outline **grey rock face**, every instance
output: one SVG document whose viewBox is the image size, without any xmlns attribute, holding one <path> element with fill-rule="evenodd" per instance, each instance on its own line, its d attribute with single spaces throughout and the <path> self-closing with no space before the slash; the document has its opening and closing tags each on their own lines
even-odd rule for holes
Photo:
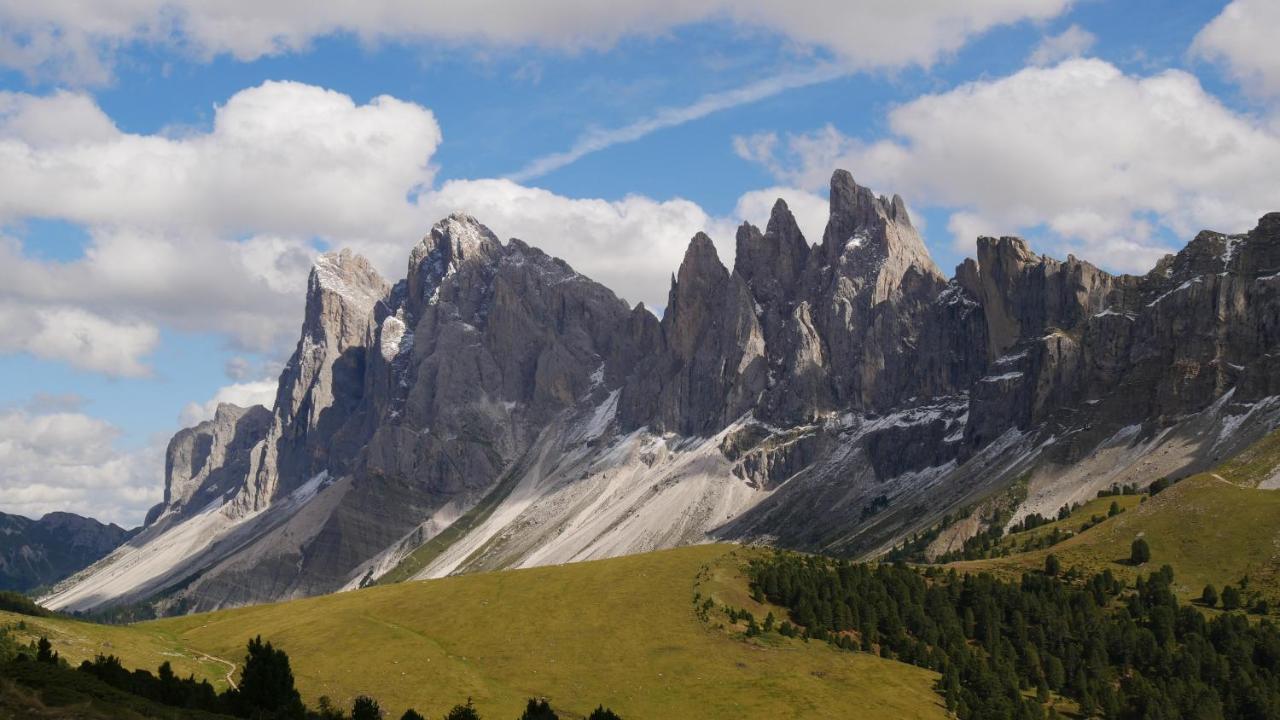
<svg viewBox="0 0 1280 720">
<path fill-rule="evenodd" d="M 747 284 L 737 272 L 732 274 L 721 264 L 711 239 L 700 233 L 693 238 L 671 288 L 667 309 L 660 324 L 661 340 L 650 362 L 643 364 L 623 390 L 624 423 L 636 427 L 645 425 L 686 435 L 712 434 L 751 409 L 767 384 L 764 336 Z"/>
<path fill-rule="evenodd" d="M 784 202 L 777 202 L 765 230 L 741 225 L 732 270 L 722 263 L 709 237 L 695 235 L 673 279 L 661 320 L 518 239 L 504 242 L 463 213 L 444 218 L 410 251 L 406 278 L 390 286 L 363 260 L 346 252 L 321 256 L 311 277 L 301 340 L 283 375 L 273 410 L 222 407 L 214 420 L 175 436 L 168 454 L 166 504 L 148 531 L 51 595 L 66 608 L 157 597 L 169 611 L 205 609 L 333 591 L 375 581 L 394 568 L 419 576 L 600 557 L 717 537 L 869 554 L 1015 481 L 1029 479 L 1044 504 L 1116 479 L 1151 481 L 1143 459 L 1162 452 L 1161 475 L 1192 472 L 1280 423 L 1280 213 L 1265 216 L 1251 233 L 1232 237 L 1206 231 L 1143 277 L 1113 276 L 1081 260 L 1042 258 L 1017 238 L 980 238 L 977 253 L 947 281 L 933 264 L 901 198 L 877 196 L 841 170 L 832 177 L 829 221 L 820 243 L 809 245 Z M 413 550 L 457 522 L 451 543 L 426 566 L 414 566 Z"/>
<path fill-rule="evenodd" d="M 167 449 L 165 470 L 166 486 L 162 509 L 180 513 L 198 510 L 208 503 L 240 490 L 252 466 L 251 455 L 257 445 L 263 441 L 271 424 L 271 412 L 259 406 L 247 409 L 228 404 L 220 404 L 213 419 L 181 431 L 171 439 Z M 151 517 L 148 525 L 156 519 Z"/>
<path fill-rule="evenodd" d="M 361 400 L 364 382 L 366 348 L 372 337 L 374 310 L 389 290 L 385 282 L 365 259 L 344 250 L 319 256 L 308 280 L 308 293 L 300 342 L 281 375 L 271 427 L 253 462 L 253 482 L 246 485 L 237 498 L 238 505 L 248 511 L 262 510 L 280 494 L 289 492 L 328 467 L 332 441 Z M 344 454 L 336 455 L 339 464 L 347 458 Z"/>
</svg>

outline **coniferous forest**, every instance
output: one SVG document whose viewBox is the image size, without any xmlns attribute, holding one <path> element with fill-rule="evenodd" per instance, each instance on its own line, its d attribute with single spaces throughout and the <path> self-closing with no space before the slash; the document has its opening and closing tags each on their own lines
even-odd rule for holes
<svg viewBox="0 0 1280 720">
<path fill-rule="evenodd" d="M 868 651 L 940 672 L 939 688 L 949 709 L 963 720 L 1036 720 L 1057 715 L 1054 698 L 1072 699 L 1083 716 L 1130 720 L 1259 720 L 1280 717 L 1280 631 L 1266 619 L 1254 623 L 1242 613 L 1221 613 L 1208 617 L 1199 608 L 1179 602 L 1172 591 L 1173 573 L 1168 566 L 1128 587 L 1109 572 L 1073 581 L 1046 572 L 1024 574 L 1020 581 L 894 564 L 872 565 L 779 552 L 749 566 L 754 594 L 788 609 L 792 619 L 782 629 L 852 650 Z"/>
</svg>

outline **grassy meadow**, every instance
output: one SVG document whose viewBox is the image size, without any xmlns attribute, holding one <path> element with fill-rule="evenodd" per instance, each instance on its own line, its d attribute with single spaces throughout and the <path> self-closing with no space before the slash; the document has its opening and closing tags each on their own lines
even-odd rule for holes
<svg viewBox="0 0 1280 720">
<path fill-rule="evenodd" d="M 484 718 L 517 718 L 527 697 L 547 696 L 563 718 L 580 718 L 602 703 L 628 719 L 797 717 L 944 718 L 941 699 L 934 691 L 935 673 L 866 654 L 835 650 L 825 643 L 769 637 L 747 640 L 716 611 L 704 622 L 694 609 L 694 593 L 762 614 L 768 609 L 752 602 L 739 569 L 752 550 L 730 545 L 703 545 L 628 557 L 544 568 L 487 573 L 375 587 L 323 597 L 112 627 L 52 618 L 21 618 L 32 628 L 48 634 L 58 650 L 74 661 L 97 652 L 115 652 L 129 665 L 152 668 L 169 658 L 178 670 L 225 682 L 226 667 L 202 655 L 240 662 L 247 637 L 259 634 L 288 651 L 303 698 L 313 706 L 322 694 L 347 707 L 356 694 L 374 695 L 393 718 L 412 706 L 431 718 L 471 696 Z"/>
</svg>

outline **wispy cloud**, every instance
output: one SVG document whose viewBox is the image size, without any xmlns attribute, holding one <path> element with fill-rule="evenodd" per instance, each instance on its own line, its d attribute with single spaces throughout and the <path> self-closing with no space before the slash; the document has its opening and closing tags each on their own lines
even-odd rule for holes
<svg viewBox="0 0 1280 720">
<path fill-rule="evenodd" d="M 811 68 L 779 74 L 735 88 L 705 95 L 689 105 L 667 108 L 622 127 L 607 129 L 594 129 L 581 135 L 570 149 L 536 158 L 519 170 L 507 176 L 510 180 L 521 182 L 540 177 L 569 165 L 590 154 L 618 145 L 635 141 L 661 130 L 679 126 L 715 113 L 759 101 L 787 91 L 823 83 L 849 75 L 854 71 L 850 66 L 838 63 L 825 63 Z"/>
</svg>

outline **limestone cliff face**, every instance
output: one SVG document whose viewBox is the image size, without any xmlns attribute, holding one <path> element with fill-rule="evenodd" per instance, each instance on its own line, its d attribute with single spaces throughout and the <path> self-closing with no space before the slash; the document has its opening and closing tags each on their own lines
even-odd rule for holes
<svg viewBox="0 0 1280 720">
<path fill-rule="evenodd" d="M 764 335 L 747 284 L 739 274 L 729 272 L 720 261 L 710 238 L 700 232 L 691 242 L 671 287 L 668 306 L 660 325 L 660 341 L 648 360 L 632 375 L 623 392 L 624 423 L 691 435 L 713 434 L 754 407 L 767 382 Z"/>
<path fill-rule="evenodd" d="M 209 503 L 241 490 L 247 477 L 251 477 L 252 455 L 256 447 L 264 440 L 271 425 L 271 413 L 260 406 L 242 408 L 228 404 L 219 404 L 213 419 L 181 431 L 172 438 L 167 448 L 165 470 L 166 486 L 161 510 L 181 514 L 197 511 Z M 148 526 L 157 518 L 153 517 L 148 520 Z"/>
<path fill-rule="evenodd" d="M 518 239 L 503 242 L 474 218 L 458 213 L 441 220 L 409 253 L 405 279 L 389 285 L 363 259 L 345 252 L 320 256 L 311 275 L 301 339 L 285 370 L 273 409 L 221 407 L 214 420 L 178 434 L 169 447 L 166 500 L 147 531 L 49 596 L 55 606 L 77 608 L 149 598 L 172 613 L 327 592 L 379 580 L 610 556 L 720 536 L 865 555 L 1015 481 L 1031 478 L 1036 502 L 1060 504 L 1117 479 L 1142 483 L 1158 476 L 1147 459 L 1160 451 L 1162 475 L 1192 472 L 1280 423 L 1280 214 L 1266 215 L 1252 232 L 1232 237 L 1206 231 L 1144 276 L 1113 276 L 1082 260 L 1040 257 L 1018 238 L 979 238 L 978 252 L 946 280 L 930 258 L 901 198 L 878 196 L 841 170 L 831 178 L 829 221 L 820 243 L 806 241 L 785 202 L 775 204 L 766 228 L 739 227 L 733 268 L 724 265 L 706 234 L 694 236 L 674 276 L 661 320 Z M 428 562 L 414 551 L 434 541 Z"/>
<path fill-rule="evenodd" d="M 285 495 L 330 466 L 334 438 L 362 398 L 366 348 L 371 339 L 375 307 L 387 293 L 387 284 L 364 258 L 345 251 L 320 255 L 311 271 L 301 337 L 280 378 L 271 427 L 252 460 L 252 482 L 246 483 L 235 502 L 246 511 L 260 511 L 281 494 Z M 340 452 L 332 457 L 337 465 L 344 465 L 350 455 Z"/>
</svg>

